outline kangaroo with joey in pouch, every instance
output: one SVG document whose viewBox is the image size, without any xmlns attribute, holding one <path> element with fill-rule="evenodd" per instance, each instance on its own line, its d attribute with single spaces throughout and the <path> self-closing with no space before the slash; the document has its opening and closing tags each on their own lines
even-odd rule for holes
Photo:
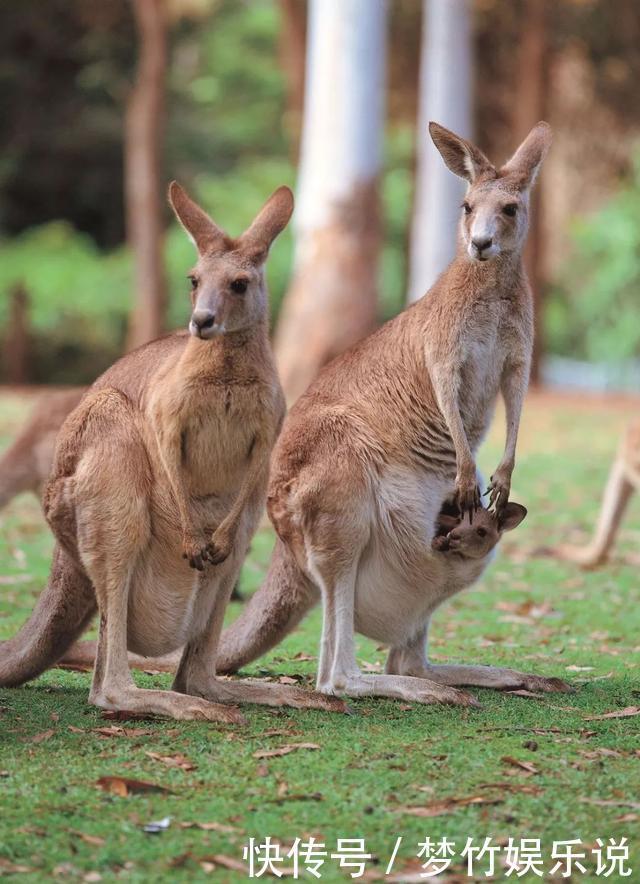
<svg viewBox="0 0 640 884">
<path fill-rule="evenodd" d="M 0 645 L 0 686 L 19 685 L 57 662 L 99 611 L 99 634 L 90 701 L 101 708 L 225 722 L 242 722 L 242 715 L 228 703 L 247 702 L 342 710 L 342 701 L 279 684 L 217 679 L 214 659 L 224 611 L 263 508 L 267 486 L 269 457 L 284 416 L 285 406 L 268 339 L 268 304 L 264 267 L 270 245 L 289 221 L 294 200 L 288 187 L 277 189 L 242 236 L 232 239 L 173 181 L 168 195 L 176 216 L 196 246 L 198 257 L 190 276 L 192 309 L 188 332 L 174 333 L 135 350 L 114 364 L 91 387 L 60 430 L 52 472 L 44 494 L 45 515 L 56 538 L 50 577 L 31 617 L 14 638 Z M 127 660 L 127 649 L 144 656 L 158 656 L 185 646 L 171 691 L 140 689 L 134 684 Z"/>
<path fill-rule="evenodd" d="M 439 512 L 453 490 L 458 507 L 471 527 L 479 517 L 480 500 L 475 455 L 490 423 L 499 393 L 506 406 L 506 442 L 503 456 L 490 481 L 490 505 L 503 529 L 508 526 L 508 503 L 521 410 L 528 382 L 533 339 L 533 304 L 522 258 L 528 223 L 529 194 L 552 137 L 547 123 L 537 123 L 506 165 L 496 168 L 476 146 L 437 124 L 430 123 L 430 135 L 450 170 L 467 181 L 455 258 L 424 297 L 324 368 L 290 411 L 273 452 L 267 507 L 278 537 L 266 580 L 235 623 L 221 635 L 218 660 L 220 671 L 234 671 L 283 639 L 320 595 L 323 605 L 323 624 L 317 686 L 321 692 L 350 696 L 374 695 L 426 702 L 473 703 L 473 697 L 455 686 L 565 690 L 564 682 L 492 667 L 427 664 L 425 646 L 429 614 L 458 588 L 443 584 L 442 552 L 431 548 Z M 391 645 L 389 674 L 364 676 L 355 660 L 354 631 L 359 630 Z M 417 678 L 414 667 L 396 661 L 421 659 Z"/>
</svg>

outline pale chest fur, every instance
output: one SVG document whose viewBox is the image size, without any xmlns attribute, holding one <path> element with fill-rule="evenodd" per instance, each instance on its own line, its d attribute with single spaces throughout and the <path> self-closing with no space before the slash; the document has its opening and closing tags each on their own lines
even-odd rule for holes
<svg viewBox="0 0 640 884">
<path fill-rule="evenodd" d="M 488 428 L 499 392 L 504 372 L 509 370 L 509 363 L 529 362 L 530 356 L 530 338 L 525 332 L 527 317 L 522 315 L 522 307 L 505 298 L 497 298 L 478 302 L 470 312 L 459 342 L 460 385 L 459 396 L 460 412 L 471 444 L 474 449 Z"/>
</svg>

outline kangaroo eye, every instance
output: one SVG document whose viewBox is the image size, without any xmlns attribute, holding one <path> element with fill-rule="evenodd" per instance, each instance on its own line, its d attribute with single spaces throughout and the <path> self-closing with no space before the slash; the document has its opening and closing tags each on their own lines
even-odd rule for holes
<svg viewBox="0 0 640 884">
<path fill-rule="evenodd" d="M 512 204 L 508 204 L 504 206 L 502 211 L 506 215 L 510 217 L 515 217 L 517 210 L 517 204 L 513 203 Z"/>
<path fill-rule="evenodd" d="M 196 289 L 198 285 L 198 281 L 196 277 L 192 275 L 190 275 L 187 277 L 190 281 L 192 290 Z"/>
<path fill-rule="evenodd" d="M 231 282 L 230 287 L 233 292 L 237 294 L 242 294 L 246 292 L 248 285 L 247 279 L 236 279 Z"/>
<path fill-rule="evenodd" d="M 472 209 L 469 203 L 465 201 L 466 202 L 463 202 L 462 206 L 464 210 L 465 214 L 469 215 L 472 211 Z"/>
<path fill-rule="evenodd" d="M 487 533 L 486 529 L 481 527 L 476 528 L 476 533 L 481 537 L 485 537 Z"/>
</svg>

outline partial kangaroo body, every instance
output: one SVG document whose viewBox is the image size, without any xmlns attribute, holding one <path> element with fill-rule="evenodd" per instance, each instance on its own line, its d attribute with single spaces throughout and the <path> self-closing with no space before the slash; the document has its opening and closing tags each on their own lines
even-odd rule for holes
<svg viewBox="0 0 640 884">
<path fill-rule="evenodd" d="M 38 674 L 60 658 L 99 608 L 100 628 L 90 701 L 102 708 L 226 722 L 243 721 L 237 710 L 220 704 L 241 701 L 336 709 L 335 704 L 301 689 L 256 682 L 226 682 L 215 677 L 215 653 L 225 607 L 262 510 L 267 485 L 269 456 L 284 415 L 284 402 L 268 340 L 267 299 L 263 266 L 271 242 L 287 223 L 293 206 L 290 190 L 279 188 L 241 238 L 232 241 L 174 182 L 170 190 L 171 205 L 198 248 L 198 261 L 191 275 L 193 309 L 189 333 L 171 334 L 124 357 L 96 381 L 60 431 L 53 470 L 44 497 L 45 513 L 57 540 L 49 585 L 30 620 L 13 640 L 0 646 L 0 685 L 16 685 Z M 185 645 L 172 692 L 136 688 L 127 663 L 127 649 L 145 656 L 163 655 Z"/>
<path fill-rule="evenodd" d="M 627 428 L 623 436 L 619 449 L 612 465 L 604 492 L 598 521 L 593 538 L 589 544 L 583 547 L 559 545 L 552 551 L 560 558 L 574 562 L 586 569 L 595 568 L 606 562 L 614 544 L 623 517 L 634 491 L 640 492 L 640 421 L 634 421 Z"/>
<path fill-rule="evenodd" d="M 389 643 L 407 659 L 416 659 L 415 648 L 423 649 L 430 612 L 462 586 L 451 584 L 442 557 L 432 546 L 438 512 L 454 487 L 459 507 L 472 515 L 479 505 L 475 454 L 491 420 L 497 395 L 501 392 L 506 404 L 507 433 L 504 455 L 490 482 L 491 501 L 502 518 L 508 501 L 521 408 L 527 385 L 533 337 L 532 298 L 521 258 L 527 227 L 529 191 L 551 139 L 548 125 L 538 124 L 506 165 L 497 170 L 475 146 L 433 123 L 429 131 L 449 168 L 468 180 L 456 258 L 424 298 L 327 366 L 291 410 L 274 450 L 268 501 L 269 514 L 285 551 L 289 575 L 297 565 L 299 584 L 312 584 L 322 597 L 324 617 L 317 687 L 323 692 L 351 696 L 374 695 L 429 702 L 471 703 L 472 698 L 453 684 L 517 688 L 531 683 L 529 675 L 479 667 L 427 667 L 420 678 L 406 675 L 363 675 L 355 661 L 354 630 Z M 223 669 L 246 659 L 243 646 L 235 647 L 240 636 L 249 634 L 245 647 L 266 646 L 265 627 L 279 638 L 295 618 L 285 600 L 296 594 L 281 564 L 277 575 L 270 573 L 269 592 L 260 591 L 236 624 L 222 637 L 220 663 Z M 277 627 L 261 614 L 265 609 L 284 611 Z M 536 688 L 559 689 L 558 681 L 537 679 Z M 272 596 L 277 586 L 286 599 L 278 605 Z"/>
<path fill-rule="evenodd" d="M 0 508 L 4 507 L 16 495 L 29 490 L 41 498 L 53 462 L 57 435 L 66 418 L 81 400 L 86 388 L 79 387 L 43 394 L 38 400 L 28 420 L 14 441 L 0 459 Z"/>
</svg>

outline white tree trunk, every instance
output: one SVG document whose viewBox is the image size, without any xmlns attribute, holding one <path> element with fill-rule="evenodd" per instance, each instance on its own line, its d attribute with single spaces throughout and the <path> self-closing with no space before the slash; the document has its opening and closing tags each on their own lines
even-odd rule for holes
<svg viewBox="0 0 640 884">
<path fill-rule="evenodd" d="M 471 10 L 469 0 L 423 0 L 423 25 L 417 141 L 417 170 L 410 254 L 409 301 L 417 300 L 428 290 L 454 256 L 457 228 L 465 184 L 447 169 L 429 136 L 427 127 L 430 120 L 434 120 L 464 137 L 472 137 L 471 91 L 472 60 Z"/>
<path fill-rule="evenodd" d="M 378 179 L 382 149 L 386 1 L 382 0 L 311 0 L 309 8 L 305 102 L 295 223 L 296 249 L 293 279 L 283 305 L 276 336 L 276 354 L 286 395 L 291 402 L 303 391 L 323 364 L 370 331 L 375 324 L 377 260 L 379 245 Z"/>
</svg>

